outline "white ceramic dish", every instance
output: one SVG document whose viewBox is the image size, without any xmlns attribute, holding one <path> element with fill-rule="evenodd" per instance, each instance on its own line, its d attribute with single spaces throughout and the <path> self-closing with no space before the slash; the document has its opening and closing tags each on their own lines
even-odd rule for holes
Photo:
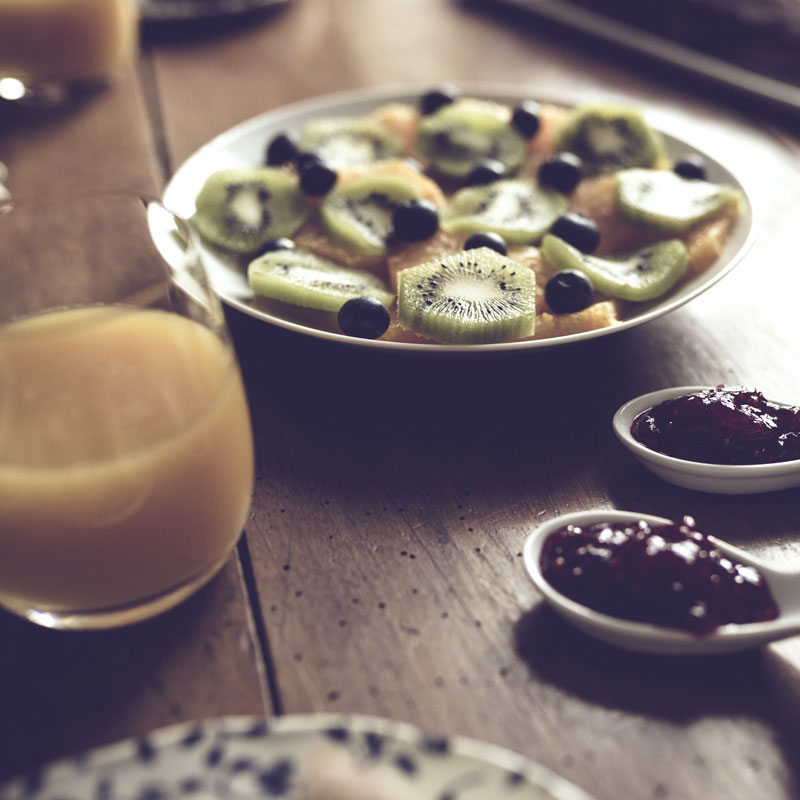
<svg viewBox="0 0 800 800">
<path fill-rule="evenodd" d="M 711 388 L 706 386 L 686 386 L 664 389 L 645 394 L 631 400 L 619 408 L 615 414 L 612 422 L 615 433 L 619 439 L 644 466 L 659 477 L 675 485 L 698 491 L 723 494 L 753 494 L 781 490 L 800 486 L 800 461 L 796 460 L 780 463 L 752 465 L 722 465 L 701 463 L 684 460 L 653 451 L 635 440 L 631 434 L 631 425 L 639 414 L 660 403 L 679 396 Z"/>
<path fill-rule="evenodd" d="M 566 525 L 587 526 L 594 523 L 615 521 L 634 522 L 643 519 L 654 525 L 668 523 L 665 518 L 640 513 L 609 510 L 596 510 L 574 513 L 555 518 L 543 524 L 528 537 L 523 548 L 523 559 L 529 575 L 548 603 L 569 622 L 589 635 L 618 647 L 635 651 L 674 655 L 697 655 L 731 652 L 756 647 L 800 632 L 800 574 L 781 571 L 714 537 L 710 537 L 718 548 L 736 561 L 756 567 L 767 581 L 780 611 L 779 619 L 764 622 L 722 625 L 711 634 L 700 637 L 675 629 L 617 618 L 593 610 L 562 595 L 545 580 L 540 569 L 540 556 L 543 543 L 550 534 Z"/>
<path fill-rule="evenodd" d="M 39 800 L 68 797 L 113 800 L 150 797 L 174 798 L 183 797 L 201 800 L 265 797 L 310 800 L 320 797 L 368 797 L 377 800 L 440 800 L 445 797 L 461 800 L 592 800 L 588 794 L 544 767 L 503 748 L 465 738 L 432 736 L 406 723 L 365 716 L 318 714 L 280 717 L 268 720 L 256 717 L 234 717 L 178 725 L 53 764 L 37 774 L 35 784 L 21 778 L 0 788 L 2 800 Z M 313 781 L 318 791 L 302 792 Z M 346 790 L 351 780 L 358 781 L 352 792 Z M 319 792 L 321 782 L 325 783 L 326 793 Z"/>
<path fill-rule="evenodd" d="M 639 312 L 612 327 L 550 339 L 482 345 L 439 345 L 365 340 L 305 325 L 264 310 L 256 300 L 247 282 L 244 267 L 203 245 L 202 252 L 214 288 L 225 303 L 265 322 L 314 337 L 361 348 L 389 351 L 411 352 L 433 356 L 445 354 L 472 354 L 523 351 L 554 347 L 610 335 L 648 322 L 672 311 L 711 287 L 739 262 L 751 246 L 755 235 L 754 215 L 751 196 L 740 178 L 709 154 L 702 152 L 678 136 L 661 130 L 671 158 L 693 153 L 702 154 L 708 165 L 708 180 L 734 185 L 741 190 L 744 199 L 741 217 L 722 254 L 715 264 L 662 299 L 642 305 Z M 163 200 L 166 207 L 188 219 L 195 211 L 195 198 L 210 173 L 225 168 L 261 165 L 266 144 L 276 133 L 288 130 L 298 131 L 309 120 L 326 116 L 358 116 L 390 102 L 418 104 L 419 98 L 430 86 L 399 86 L 339 93 L 302 102 L 267 112 L 244 122 L 219 135 L 193 154 L 178 168 L 166 187 Z M 552 95 L 538 90 L 485 84 L 460 84 L 465 95 L 515 104 L 530 98 L 566 106 L 576 105 L 582 98 Z"/>
</svg>

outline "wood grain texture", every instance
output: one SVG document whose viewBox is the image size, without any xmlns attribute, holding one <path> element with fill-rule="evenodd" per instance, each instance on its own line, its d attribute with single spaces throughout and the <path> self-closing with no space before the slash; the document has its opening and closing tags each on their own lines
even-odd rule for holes
<svg viewBox="0 0 800 800">
<path fill-rule="evenodd" d="M 82 751 L 182 721 L 240 713 L 272 713 L 251 621 L 245 602 L 237 558 L 233 555 L 221 573 L 206 587 L 181 606 L 153 620 L 112 631 L 72 633 L 42 629 L 0 611 L 0 709 L 0 779 L 36 768 L 51 759 L 77 755 Z"/>
<path fill-rule="evenodd" d="M 505 744 L 547 764 L 604 799 L 620 797 L 793 797 L 798 790 L 798 755 L 786 716 L 776 710 L 791 702 L 792 657 L 785 652 L 685 661 L 623 654 L 580 637 L 543 608 L 518 558 L 525 535 L 539 522 L 560 513 L 591 507 L 641 509 L 671 516 L 690 513 L 733 541 L 796 560 L 798 492 L 758 498 L 720 498 L 668 487 L 639 468 L 616 443 L 609 425 L 614 408 L 634 394 L 668 385 L 723 382 L 756 384 L 775 397 L 800 398 L 797 372 L 785 368 L 795 355 L 792 291 L 775 294 L 775 284 L 796 285 L 778 255 L 790 225 L 793 185 L 776 177 L 797 158 L 745 118 L 585 53 L 566 51 L 558 40 L 492 23 L 442 3 L 305 3 L 233 37 L 202 41 L 210 65 L 235 64 L 237 92 L 225 93 L 232 75 L 190 69 L 185 49 L 155 54 L 170 149 L 180 159 L 213 134 L 190 100 L 183 115 L 180 85 L 219 86 L 220 116 L 232 124 L 276 105 L 337 89 L 405 81 L 486 80 L 621 97 L 653 108 L 687 136 L 705 135 L 717 157 L 735 159 L 746 141 L 754 169 L 775 175 L 762 215 L 768 223 L 759 250 L 713 291 L 665 319 L 605 342 L 500 361 L 385 360 L 308 341 L 231 313 L 255 415 L 259 478 L 247 537 L 284 711 L 338 710 L 395 716 L 441 732 L 466 734 Z"/>
<path fill-rule="evenodd" d="M 669 659 L 628 654 L 599 644 L 575 632 L 546 609 L 522 569 L 520 549 L 529 530 L 557 514 L 594 507 L 641 510 L 672 517 L 691 512 L 706 530 L 787 564 L 800 558 L 800 491 L 740 498 L 698 494 L 664 484 L 640 468 L 617 443 L 609 426 L 612 412 L 632 395 L 670 385 L 748 383 L 775 399 L 800 402 L 795 231 L 800 153 L 796 134 L 617 57 L 602 48 L 504 18 L 492 19 L 445 0 L 296 0 L 279 11 L 178 31 L 149 31 L 138 73 L 60 120 L 18 122 L 0 134 L 0 154 L 12 170 L 11 189 L 47 187 L 67 141 L 76 154 L 64 168 L 70 179 L 95 188 L 116 180 L 138 191 L 160 184 L 159 166 L 173 169 L 214 135 L 264 110 L 332 91 L 394 83 L 479 80 L 530 86 L 529 90 L 599 95 L 646 105 L 659 120 L 751 175 L 759 197 L 760 240 L 742 264 L 711 291 L 659 321 L 591 344 L 493 359 L 388 358 L 291 334 L 231 311 L 229 317 L 251 402 L 257 450 L 257 481 L 246 540 L 256 625 L 263 623 L 268 676 L 255 646 L 236 563 L 194 600 L 158 620 L 127 630 L 84 637 L 50 634 L 0 616 L 0 676 L 0 765 L 22 766 L 180 719 L 264 709 L 267 678 L 284 713 L 333 710 L 399 717 L 440 733 L 464 734 L 509 746 L 557 770 L 603 800 L 622 798 L 789 800 L 800 795 L 800 762 L 796 727 L 800 655 L 796 638 L 760 651 L 719 658 Z"/>
</svg>

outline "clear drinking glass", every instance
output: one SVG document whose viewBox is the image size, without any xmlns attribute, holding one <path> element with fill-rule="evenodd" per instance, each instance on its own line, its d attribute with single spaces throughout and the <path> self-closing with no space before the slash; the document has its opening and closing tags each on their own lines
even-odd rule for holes
<svg viewBox="0 0 800 800">
<path fill-rule="evenodd" d="M 241 531 L 250 505 L 253 480 L 253 445 L 247 402 L 219 300 L 209 289 L 187 224 L 156 202 L 118 195 L 73 197 L 62 201 L 0 204 L 0 606 L 36 623 L 55 628 L 105 628 L 135 622 L 170 608 L 206 583 L 224 564 Z"/>
<path fill-rule="evenodd" d="M 122 66 L 136 52 L 138 41 L 138 0 L 0 0 L 0 97 L 36 105 L 55 105 L 67 102 L 76 92 L 107 83 Z"/>
</svg>

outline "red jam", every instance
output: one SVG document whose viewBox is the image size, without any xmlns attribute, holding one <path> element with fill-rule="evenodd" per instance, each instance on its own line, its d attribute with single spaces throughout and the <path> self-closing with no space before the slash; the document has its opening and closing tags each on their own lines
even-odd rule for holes
<svg viewBox="0 0 800 800">
<path fill-rule="evenodd" d="M 568 525 L 554 532 L 545 541 L 539 558 L 543 577 L 560 593 L 594 610 L 619 618 L 676 628 L 698 636 L 707 635 L 726 623 L 750 623 L 778 618 L 779 610 L 763 577 L 755 568 L 733 561 L 716 548 L 706 536 L 695 529 L 693 518 L 685 517 L 681 524 L 672 523 L 651 527 L 646 521 L 597 523 L 586 527 Z"/>
<path fill-rule="evenodd" d="M 730 388 L 718 387 L 692 393 L 666 401 L 638 415 L 632 424 L 631 434 L 638 442 L 655 451 L 684 460 L 716 464 L 759 464 L 783 462 L 800 458 L 800 408 L 767 401 L 760 392 L 740 387 Z"/>
</svg>

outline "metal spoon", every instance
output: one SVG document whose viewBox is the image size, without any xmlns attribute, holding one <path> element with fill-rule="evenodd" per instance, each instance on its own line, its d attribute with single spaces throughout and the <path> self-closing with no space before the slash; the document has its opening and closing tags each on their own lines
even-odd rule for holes
<svg viewBox="0 0 800 800">
<path fill-rule="evenodd" d="M 652 525 L 663 525 L 671 520 L 647 514 L 609 510 L 597 510 L 568 514 L 548 521 L 535 530 L 526 540 L 523 551 L 524 562 L 529 575 L 548 603 L 562 616 L 585 633 L 618 647 L 636 651 L 676 655 L 723 653 L 752 648 L 800 633 L 800 571 L 783 571 L 769 565 L 745 552 L 714 537 L 709 537 L 720 550 L 738 562 L 755 567 L 765 579 L 779 608 L 779 618 L 770 621 L 742 624 L 728 624 L 721 626 L 709 635 L 697 636 L 676 629 L 613 617 L 591 609 L 559 593 L 543 577 L 540 567 L 540 553 L 545 539 L 556 530 L 568 524 L 586 526 L 600 522 L 633 522 L 644 520 Z"/>
</svg>

